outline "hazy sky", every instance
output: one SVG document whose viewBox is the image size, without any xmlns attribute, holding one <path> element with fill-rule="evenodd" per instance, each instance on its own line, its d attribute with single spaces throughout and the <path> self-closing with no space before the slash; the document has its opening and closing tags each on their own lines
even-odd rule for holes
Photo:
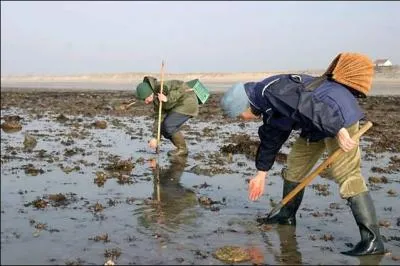
<svg viewBox="0 0 400 266">
<path fill-rule="evenodd" d="M 136 2 L 104 2 L 65 2 L 1 1 L 1 74 L 68 74 L 110 72 L 159 72 L 162 58 L 166 60 L 166 72 L 222 72 L 314 69 L 323 68 L 341 51 L 349 51 L 365 53 L 372 58 L 390 58 L 393 64 L 400 64 L 400 2 L 336 2 L 249 2 L 212 1 L 200 2 Z"/>
</svg>

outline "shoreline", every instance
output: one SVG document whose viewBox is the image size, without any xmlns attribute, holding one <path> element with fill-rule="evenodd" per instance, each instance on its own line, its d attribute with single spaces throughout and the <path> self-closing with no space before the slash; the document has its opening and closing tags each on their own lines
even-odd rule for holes
<svg viewBox="0 0 400 266">
<path fill-rule="evenodd" d="M 141 82 L 144 76 L 152 76 L 160 80 L 160 73 L 148 72 L 121 72 L 119 73 L 94 73 L 70 75 L 5 75 L 1 77 L 1 91 L 20 91 L 24 92 L 29 91 L 134 91 L 137 84 Z M 165 80 L 171 80 L 173 79 L 187 81 L 195 79 L 199 79 L 211 92 L 224 92 L 234 84 L 238 82 L 259 81 L 271 76 L 278 74 L 288 74 L 292 73 L 301 74 L 306 74 L 312 76 L 320 76 L 326 70 L 320 69 L 304 69 L 306 70 L 269 71 L 247 72 L 201 72 L 197 73 L 193 72 L 181 73 L 165 73 Z M 370 95 L 400 95 L 400 68 L 398 66 L 388 69 L 376 69 L 371 90 Z"/>
<path fill-rule="evenodd" d="M 96 82 L 105 82 L 109 83 L 120 82 L 140 82 L 144 76 L 152 76 L 160 80 L 160 72 L 105 72 L 103 73 L 88 73 L 56 75 L 46 74 L 5 75 L 1 76 L 1 83 L 14 82 Z M 325 69 L 300 69 L 296 70 L 289 70 L 279 71 L 275 70 L 259 71 L 245 72 L 247 71 L 235 72 L 188 72 L 168 73 L 168 70 L 164 75 L 165 79 L 175 79 L 187 81 L 198 78 L 203 82 L 210 83 L 248 81 L 257 81 L 273 75 L 282 74 L 305 74 L 313 76 L 317 76 L 322 75 L 325 71 Z M 379 81 L 388 81 L 400 82 L 400 67 L 394 66 L 391 68 L 386 69 L 384 68 L 375 70 L 374 80 Z"/>
<path fill-rule="evenodd" d="M 55 81 L 35 82 L 30 81 L 18 82 L 7 82 L 1 81 L 1 92 L 11 91 L 22 92 L 59 91 L 59 92 L 64 91 L 134 91 L 136 86 L 141 81 L 131 82 L 116 82 L 118 81 L 110 82 L 87 82 L 77 81 L 59 82 Z M 372 86 L 371 95 L 395 95 L 400 96 L 400 80 L 396 79 L 391 80 L 374 80 Z M 208 82 L 202 79 L 202 83 L 212 92 L 216 93 L 225 91 L 233 84 L 237 82 L 243 82 L 243 80 L 219 81 Z M 247 79 L 250 80 L 257 80 L 255 79 Z"/>
</svg>

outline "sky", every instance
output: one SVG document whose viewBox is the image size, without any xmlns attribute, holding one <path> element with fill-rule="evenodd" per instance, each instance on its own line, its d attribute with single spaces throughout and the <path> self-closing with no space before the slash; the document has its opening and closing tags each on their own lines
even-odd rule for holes
<svg viewBox="0 0 400 266">
<path fill-rule="evenodd" d="M 1 1 L 1 75 L 15 75 L 36 74 L 57 75 L 130 72 L 159 72 L 163 58 L 166 71 L 172 73 L 195 72 L 243 72 L 324 69 L 339 52 L 357 52 L 366 54 L 373 60 L 380 58 L 389 58 L 393 64 L 400 64 L 400 2 L 370 1 L 332 1 L 328 2 L 270 1 L 161 1 L 96 1 L 91 2 L 79 1 L 64 2 L 60 1 Z"/>
</svg>

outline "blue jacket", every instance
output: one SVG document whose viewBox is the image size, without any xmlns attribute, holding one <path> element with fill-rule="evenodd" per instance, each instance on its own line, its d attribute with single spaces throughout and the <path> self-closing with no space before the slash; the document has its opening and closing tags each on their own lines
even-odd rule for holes
<svg viewBox="0 0 400 266">
<path fill-rule="evenodd" d="M 268 171 L 272 166 L 275 160 L 275 157 L 281 147 L 288 138 L 292 130 L 301 130 L 300 136 L 312 142 L 321 140 L 327 137 L 334 137 L 342 127 L 347 127 L 355 123 L 365 116 L 358 104 L 357 100 L 349 90 L 345 86 L 330 80 L 326 80 L 314 90 L 307 90 L 306 86 L 316 78 L 308 75 L 282 74 L 269 77 L 259 82 L 251 82 L 245 84 L 245 89 L 250 103 L 253 108 L 262 113 L 263 117 L 263 125 L 259 127 L 258 133 L 261 141 L 257 151 L 256 160 L 256 169 L 263 171 Z"/>
</svg>

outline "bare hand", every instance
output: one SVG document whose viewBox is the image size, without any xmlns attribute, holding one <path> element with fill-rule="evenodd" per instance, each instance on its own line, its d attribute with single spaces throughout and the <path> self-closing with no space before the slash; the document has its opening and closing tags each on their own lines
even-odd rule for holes
<svg viewBox="0 0 400 266">
<path fill-rule="evenodd" d="M 352 139 L 351 138 L 348 132 L 345 128 L 341 128 L 337 134 L 338 143 L 340 147 L 344 152 L 348 152 L 355 148 L 357 144 L 357 142 Z"/>
<path fill-rule="evenodd" d="M 157 148 L 157 139 L 153 138 L 149 141 L 149 143 L 148 144 L 150 148 L 155 149 Z"/>
<path fill-rule="evenodd" d="M 155 169 L 157 167 L 157 163 L 156 159 L 152 158 L 154 159 L 150 159 L 149 162 L 148 160 L 150 168 Z"/>
<path fill-rule="evenodd" d="M 159 93 L 158 96 L 159 101 L 166 102 L 167 102 L 167 97 L 163 94 Z"/>
<path fill-rule="evenodd" d="M 249 183 L 249 187 L 248 191 L 249 199 L 253 201 L 257 200 L 264 192 L 265 184 L 265 180 L 267 173 L 262 171 L 259 171 L 257 175 L 253 178 L 251 179 Z"/>
</svg>

